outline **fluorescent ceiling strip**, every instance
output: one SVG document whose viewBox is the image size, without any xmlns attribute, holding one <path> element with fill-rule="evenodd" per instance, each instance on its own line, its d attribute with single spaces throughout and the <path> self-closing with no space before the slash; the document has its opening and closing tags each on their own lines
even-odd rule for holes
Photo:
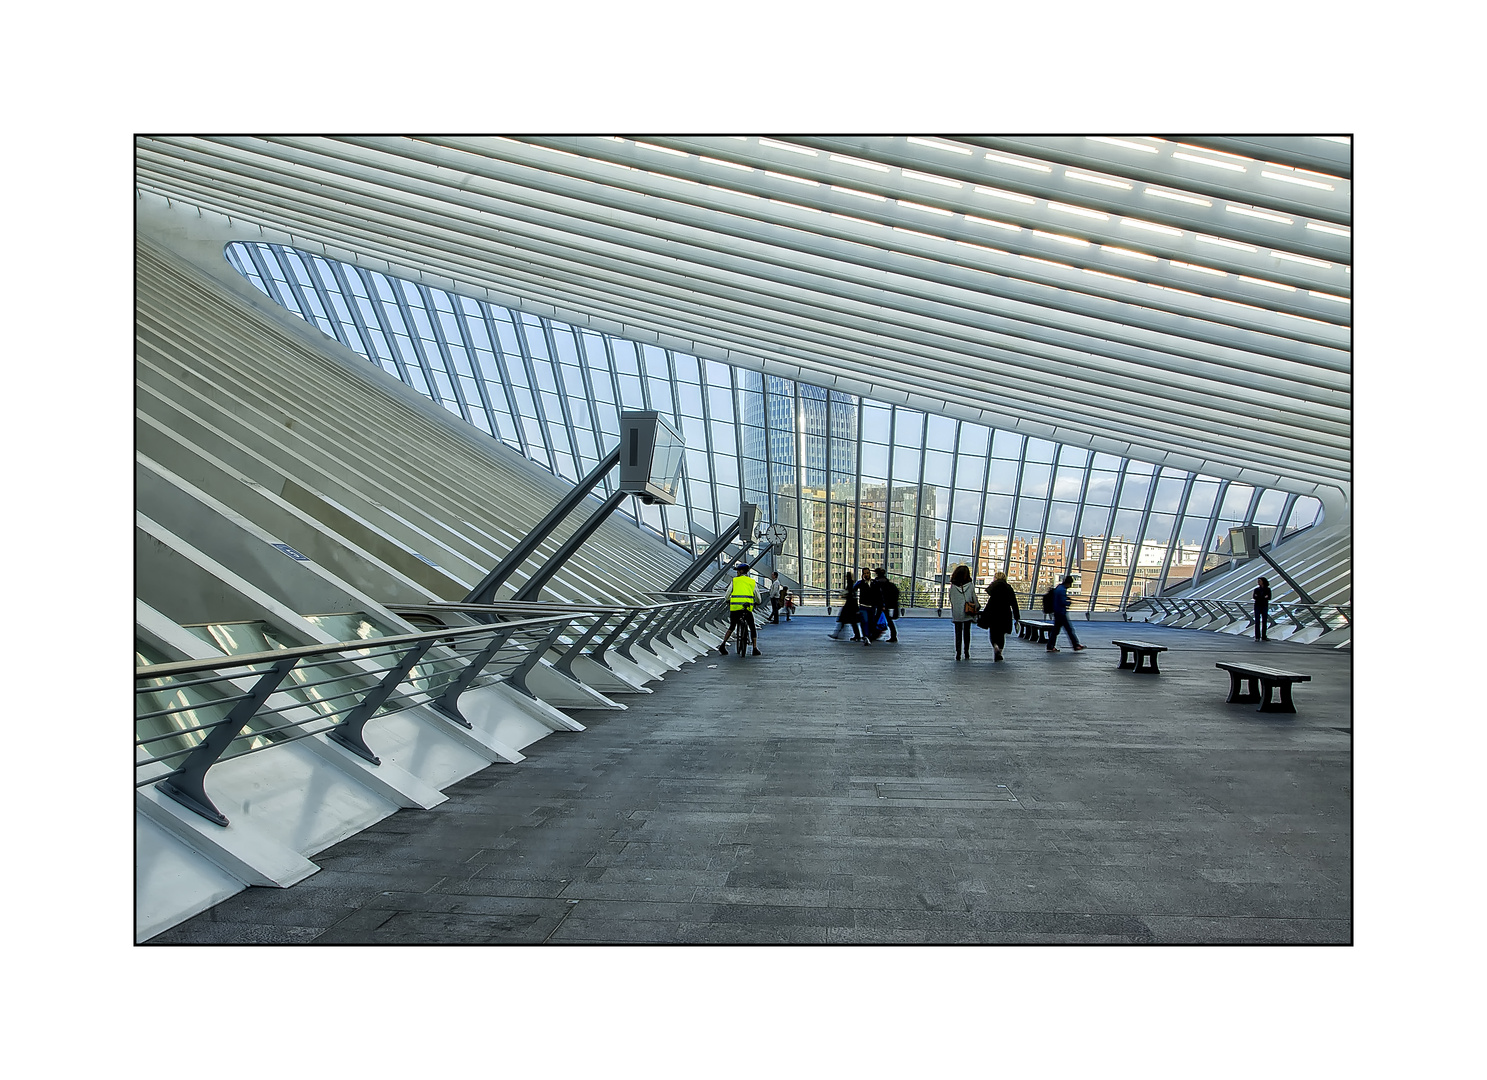
<svg viewBox="0 0 1487 1080">
<path fill-rule="evenodd" d="M 1074 237 L 1061 234 L 1051 233 L 1036 229 L 1033 229 L 1033 235 L 1044 238 L 1076 246 L 1081 246 L 1086 247 L 1090 246 L 1090 241 L 1082 238 Z"/>
<path fill-rule="evenodd" d="M 1331 191 L 1336 189 L 1330 184 L 1306 179 L 1298 176 L 1280 174 L 1263 170 L 1261 176 L 1275 180 Z"/>
<path fill-rule="evenodd" d="M 1148 187 L 1144 189 L 1144 194 L 1185 203 L 1207 207 L 1212 205 L 1211 201 L 1193 196 Z"/>
<path fill-rule="evenodd" d="M 1068 179 L 1127 190 L 1132 190 L 1133 185 L 1127 182 L 1070 171 L 1066 169 L 1064 175 Z"/>
<path fill-rule="evenodd" d="M 968 241 L 962 240 L 957 240 L 954 242 L 960 245 L 1003 256 L 1011 255 L 1010 253 L 1002 249 L 998 249 Z"/>
<path fill-rule="evenodd" d="M 1333 264 L 1312 258 L 1276 250 L 1272 250 L 1270 254 L 1277 258 L 1327 269 L 1331 269 Z"/>
<path fill-rule="evenodd" d="M 1109 221 L 1109 216 L 1101 212 L 1057 202 L 1049 201 L 1048 205 L 1050 209 L 1104 221 Z"/>
<path fill-rule="evenodd" d="M 873 221 L 835 212 L 829 212 L 831 216 L 859 224 L 868 225 L 876 227 L 887 227 L 881 222 Z"/>
<path fill-rule="evenodd" d="M 1007 165 L 1042 172 L 1051 172 L 1051 167 L 1044 164 L 1004 157 L 993 153 L 985 153 L 985 159 Z"/>
<path fill-rule="evenodd" d="M 1326 141 L 1337 143 L 1344 145 L 1350 145 L 1351 141 L 1350 137 L 1319 136 L 1315 137 L 1325 142 Z"/>
<path fill-rule="evenodd" d="M 942 240 L 942 237 L 895 225 L 890 227 L 895 231 L 902 232 L 911 235 L 934 240 Z"/>
<path fill-rule="evenodd" d="M 635 140 L 634 145 L 642 148 L 675 156 L 686 157 L 690 156 L 688 153 L 670 148 L 641 141 Z"/>
<path fill-rule="evenodd" d="M 1254 158 L 1204 146 L 1197 146 L 1190 144 L 1184 144 L 1179 142 L 1177 145 L 1203 153 L 1212 154 L 1232 158 L 1238 161 L 1251 162 L 1255 162 Z"/>
<path fill-rule="evenodd" d="M 753 172 L 754 168 L 748 165 L 699 155 L 699 160 L 711 164 L 719 165 L 737 170 Z"/>
<path fill-rule="evenodd" d="M 1217 269 L 1175 260 L 1169 260 L 1170 264 L 1175 267 L 1191 270 L 1211 275 L 1222 277 L 1226 277 L 1227 273 Z"/>
<path fill-rule="evenodd" d="M 1245 167 L 1231 162 L 1224 162 L 1175 151 L 1172 156 L 1179 159 L 1221 168 L 1232 171 L 1246 172 Z"/>
<path fill-rule="evenodd" d="M 833 191 L 882 202 L 888 201 L 888 197 L 874 193 L 866 192 L 855 189 L 833 185 L 829 187 Z"/>
<path fill-rule="evenodd" d="M 1201 242 L 1224 246 L 1252 253 L 1259 251 L 1257 247 L 1223 238 L 1199 234 L 1195 234 L 1195 239 Z"/>
<path fill-rule="evenodd" d="M 1296 288 L 1290 285 L 1252 277 L 1244 275 L 1239 275 L 1239 280 L 1249 283 L 1263 286 L 1279 290 L 1295 292 Z"/>
<path fill-rule="evenodd" d="M 908 137 L 906 142 L 965 155 L 973 153 L 969 148 L 956 146 L 936 141 L 918 137 Z"/>
<path fill-rule="evenodd" d="M 1225 206 L 1225 211 L 1286 224 L 1293 224 L 1293 219 L 1275 214 L 1237 206 L 1230 204 Z"/>
<path fill-rule="evenodd" d="M 962 187 L 961 182 L 906 169 L 901 170 L 903 176 L 947 187 L 958 188 Z"/>
<path fill-rule="evenodd" d="M 1117 281 L 1132 285 L 1141 284 L 1133 279 L 1090 268 L 1083 268 L 1084 273 L 1100 276 Z"/>
<path fill-rule="evenodd" d="M 1345 304 L 1351 304 L 1350 298 L 1343 297 L 1316 291 L 1309 291 L 1309 295 L 1322 299 L 1329 300 Z"/>
<path fill-rule="evenodd" d="M 888 166 L 877 163 L 835 154 L 829 155 L 831 161 L 847 164 L 876 171 L 885 172 L 891 171 Z"/>
<path fill-rule="evenodd" d="M 796 176 L 789 174 L 784 174 L 765 169 L 763 174 L 769 177 L 791 181 L 805 185 L 815 187 L 820 186 L 818 182 L 812 179 Z"/>
<path fill-rule="evenodd" d="M 771 140 L 760 136 L 758 140 L 760 145 L 779 149 L 807 156 L 818 156 L 817 151 L 813 149 Z"/>
<path fill-rule="evenodd" d="M 1149 153 L 1157 153 L 1159 148 L 1111 137 L 1086 137 L 1090 141 L 1094 141 Z"/>
<path fill-rule="evenodd" d="M 977 193 L 1026 204 L 1033 204 L 1037 201 L 1031 197 L 998 189 L 976 186 L 972 189 Z"/>
<path fill-rule="evenodd" d="M 967 221 L 990 226 L 1005 230 L 1017 232 L 1021 232 L 1021 226 L 992 219 L 983 218 L 968 214 L 963 215 Z"/>
<path fill-rule="evenodd" d="M 1148 261 L 1159 261 L 1158 257 L 1150 254 L 1114 246 L 1102 245 L 1102 250 L 1113 254 L 1136 258 Z"/>
<path fill-rule="evenodd" d="M 898 205 L 944 216 L 953 216 L 953 212 L 945 209 L 920 204 L 906 200 L 900 199 L 897 200 Z"/>
<path fill-rule="evenodd" d="M 777 205 L 810 212 L 815 213 L 820 213 L 824 212 L 820 208 L 794 203 L 789 201 L 776 198 L 770 198 L 767 200 Z"/>
<path fill-rule="evenodd" d="M 1121 224 L 1149 231 L 1178 236 L 1182 235 L 1182 230 L 1130 218 L 1121 218 Z"/>
<path fill-rule="evenodd" d="M 1025 260 L 1056 268 L 1062 271 L 1071 271 L 1075 269 L 1069 265 L 1046 259 L 1024 254 L 1020 254 L 1018 257 Z"/>
<path fill-rule="evenodd" d="M 1351 237 L 1350 230 L 1340 228 L 1313 222 L 1306 222 L 1305 228 L 1347 238 Z"/>
</svg>

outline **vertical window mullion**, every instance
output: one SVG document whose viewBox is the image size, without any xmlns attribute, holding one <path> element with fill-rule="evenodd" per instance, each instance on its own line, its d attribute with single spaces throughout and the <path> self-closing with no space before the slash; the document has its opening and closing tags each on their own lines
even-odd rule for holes
<svg viewBox="0 0 1487 1080">
<path fill-rule="evenodd" d="M 1156 595 L 1160 595 L 1165 590 L 1172 560 L 1178 540 L 1178 535 L 1189 504 L 1196 477 L 1194 472 L 1188 471 L 1171 531 L 1168 537 L 1166 550 L 1156 585 Z"/>
<path fill-rule="evenodd" d="M 1109 553 L 1113 541 L 1112 534 L 1114 520 L 1118 513 L 1130 459 L 1122 458 L 1106 524 L 1103 531 L 1104 535 L 1100 558 L 1097 564 L 1094 582 L 1088 594 L 1088 605 L 1085 611 L 1093 611 Z"/>
<path fill-rule="evenodd" d="M 428 317 L 435 344 L 440 353 L 440 360 L 449 379 L 455 402 L 463 419 L 468 423 L 473 423 L 457 370 L 447 343 L 432 294 L 427 286 L 419 284 L 417 289 Z"/>
<path fill-rule="evenodd" d="M 1217 524 L 1231 481 L 1223 478 L 1219 485 L 1214 503 L 1205 529 L 1203 545 L 1198 557 L 1198 563 L 1192 579 L 1192 584 L 1195 588 L 1203 577 L 1206 560 L 1210 552 Z"/>
<path fill-rule="evenodd" d="M 1121 610 L 1126 607 L 1131 587 L 1134 581 L 1149 526 L 1151 512 L 1159 484 L 1164 471 L 1161 466 L 1157 466 L 1153 471 L 1147 496 L 1138 528 L 1135 547 L 1118 606 Z"/>
<path fill-rule="evenodd" d="M 521 420 L 521 414 L 516 401 L 502 344 L 495 326 L 495 321 L 489 305 L 481 303 L 482 317 L 501 384 L 520 450 L 523 456 L 530 458 L 531 452 Z M 515 315 L 508 310 L 507 313 L 515 324 Z"/>
</svg>

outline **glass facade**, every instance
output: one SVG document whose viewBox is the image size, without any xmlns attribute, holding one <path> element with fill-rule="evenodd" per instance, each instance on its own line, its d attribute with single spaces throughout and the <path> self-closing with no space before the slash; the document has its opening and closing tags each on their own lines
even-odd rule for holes
<svg viewBox="0 0 1487 1080">
<path fill-rule="evenodd" d="M 1256 523 L 1263 542 L 1314 525 L 1322 509 L 1318 500 L 1118 457 L 847 394 L 599 333 L 273 244 L 236 242 L 225 253 L 232 266 L 269 297 L 506 446 L 567 480 L 578 481 L 618 441 L 620 409 L 654 409 L 672 419 L 687 443 L 679 500 L 670 507 L 630 500 L 623 508 L 638 524 L 695 553 L 736 518 L 743 500 L 760 505 L 762 522 L 785 525 L 788 537 L 774 565 L 807 602 L 823 600 L 855 569 L 882 566 L 899 585 L 906 605 L 938 608 L 952 569 L 964 562 L 981 584 L 1003 571 L 1026 607 L 1066 572 L 1075 578 L 1070 594 L 1079 610 L 1115 610 L 1224 564 L 1228 527 Z M 617 473 L 600 485 L 612 492 Z"/>
</svg>

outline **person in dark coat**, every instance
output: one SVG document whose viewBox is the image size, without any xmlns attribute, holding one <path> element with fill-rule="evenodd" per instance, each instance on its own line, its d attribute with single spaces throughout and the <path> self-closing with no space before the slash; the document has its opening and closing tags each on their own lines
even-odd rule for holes
<svg viewBox="0 0 1487 1080">
<path fill-rule="evenodd" d="M 886 620 L 890 636 L 889 643 L 898 642 L 895 618 L 899 615 L 900 592 L 896 584 L 886 577 L 886 568 L 880 567 L 874 571 L 878 608 Z"/>
<path fill-rule="evenodd" d="M 1088 648 L 1079 642 L 1068 617 L 1069 603 L 1067 589 L 1073 582 L 1072 575 L 1065 575 L 1059 584 L 1049 593 L 1052 603 L 1053 628 L 1047 647 L 1048 652 L 1060 652 L 1056 645 L 1060 628 L 1066 630 L 1074 651 L 1082 651 Z"/>
<path fill-rule="evenodd" d="M 1267 578 L 1261 576 L 1258 581 L 1258 585 L 1253 594 L 1255 637 L 1255 641 L 1268 641 L 1268 609 L 1271 593 Z"/>
<path fill-rule="evenodd" d="M 845 586 L 842 598 L 842 606 L 838 616 L 836 628 L 828 636 L 834 639 L 841 639 L 844 635 L 846 628 L 850 626 L 852 633 L 852 640 L 860 640 L 859 623 L 860 612 L 852 576 L 849 571 L 845 576 Z"/>
<path fill-rule="evenodd" d="M 993 583 L 986 587 L 987 602 L 978 625 L 986 625 L 994 651 L 994 661 L 1003 661 L 1002 653 L 1006 635 L 1012 630 L 1014 621 L 1020 619 L 1020 610 L 1014 590 L 1007 582 L 1004 572 L 995 572 Z"/>
</svg>

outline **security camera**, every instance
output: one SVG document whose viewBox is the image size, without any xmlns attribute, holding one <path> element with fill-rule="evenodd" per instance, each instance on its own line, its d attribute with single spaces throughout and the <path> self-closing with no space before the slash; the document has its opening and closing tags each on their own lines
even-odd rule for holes
<svg viewBox="0 0 1487 1080">
<path fill-rule="evenodd" d="M 643 503 L 649 505 L 654 504 L 656 500 L 654 496 L 649 494 L 643 494 L 639 497 Z"/>
</svg>

